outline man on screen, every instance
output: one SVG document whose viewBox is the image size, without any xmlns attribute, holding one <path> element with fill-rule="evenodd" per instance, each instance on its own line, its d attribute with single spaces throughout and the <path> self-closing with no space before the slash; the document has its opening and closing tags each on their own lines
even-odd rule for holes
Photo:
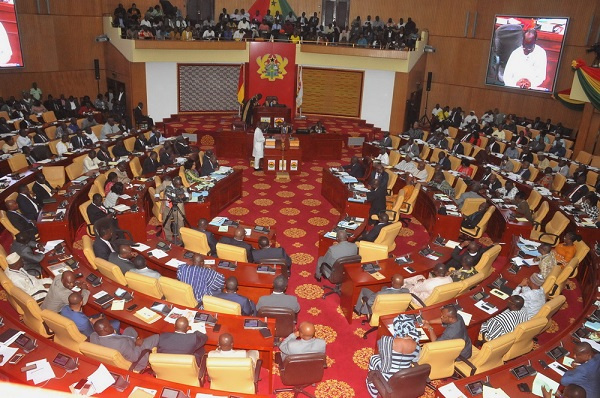
<svg viewBox="0 0 600 398">
<path fill-rule="evenodd" d="M 516 87 L 525 89 L 536 88 L 542 84 L 546 78 L 547 60 L 546 51 L 541 47 L 536 44 L 537 36 L 537 32 L 534 28 L 523 32 L 523 40 L 522 45 L 517 48 L 511 53 L 506 66 L 504 74 L 504 82 L 506 86 Z"/>
<path fill-rule="evenodd" d="M 0 23 L 0 65 L 6 65 L 10 60 L 12 56 L 12 51 L 8 36 L 6 31 L 2 23 Z"/>
</svg>

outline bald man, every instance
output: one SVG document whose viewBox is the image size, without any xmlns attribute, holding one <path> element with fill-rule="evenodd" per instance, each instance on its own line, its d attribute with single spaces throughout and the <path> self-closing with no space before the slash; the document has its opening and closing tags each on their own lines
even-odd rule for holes
<svg viewBox="0 0 600 398">
<path fill-rule="evenodd" d="M 134 256 L 134 254 L 130 244 L 121 242 L 117 247 L 117 251 L 110 253 L 108 261 L 118 266 L 121 270 L 123 274 L 131 270 L 136 269 L 132 261 Z"/>
<path fill-rule="evenodd" d="M 252 255 L 254 262 L 259 263 L 263 259 L 284 259 L 287 268 L 286 273 L 288 276 L 292 264 L 292 260 L 286 252 L 284 248 L 280 247 L 271 247 L 271 243 L 267 236 L 259 236 L 258 243 L 259 249 L 253 250 Z"/>
<path fill-rule="evenodd" d="M 216 297 L 238 303 L 240 304 L 241 308 L 242 315 L 247 316 L 256 316 L 256 306 L 251 300 L 244 296 L 242 296 L 237 293 L 238 287 L 238 281 L 236 277 L 232 276 L 226 279 L 225 286 L 225 292 L 221 292 L 213 295 Z"/>
<path fill-rule="evenodd" d="M 369 314 L 369 309 L 374 304 L 375 300 L 378 295 L 390 294 L 411 293 L 408 289 L 403 287 L 404 283 L 404 279 L 402 275 L 398 274 L 394 274 L 391 279 L 391 287 L 383 287 L 379 292 L 375 293 L 367 288 L 362 288 L 359 297 L 355 306 L 355 312 L 358 314 Z"/>
<path fill-rule="evenodd" d="M 600 354 L 595 353 L 590 344 L 586 342 L 576 344 L 573 351 L 574 357 L 574 369 L 568 371 L 561 377 L 561 384 L 567 386 L 571 384 L 575 384 L 586 390 L 587 397 L 600 397 L 600 379 L 599 375 L 600 367 Z"/>
<path fill-rule="evenodd" d="M 244 248 L 246 250 L 248 262 L 254 262 L 252 255 L 253 248 L 250 244 L 244 241 L 246 235 L 244 227 L 239 226 L 235 229 L 233 238 L 225 236 L 220 239 L 220 243 L 231 245 Z"/>
<path fill-rule="evenodd" d="M 130 272 L 139 274 L 153 278 L 158 279 L 162 276 L 158 271 L 151 269 L 147 267 L 146 259 L 142 255 L 134 257 L 132 262 L 135 268 L 129 271 Z"/>
<path fill-rule="evenodd" d="M 292 333 L 282 341 L 279 347 L 280 348 L 282 361 L 289 355 L 297 354 L 318 353 L 325 353 L 326 348 L 326 344 L 325 340 L 315 337 L 315 326 L 309 322 L 301 322 L 296 331 Z"/>
<path fill-rule="evenodd" d="M 63 307 L 60 311 L 59 314 L 73 321 L 82 334 L 89 338 L 94 331 L 93 326 L 95 322 L 104 317 L 103 313 L 88 317 L 82 310 L 84 303 L 84 298 L 81 292 L 73 292 L 68 297 L 68 304 Z M 118 332 L 120 329 L 120 322 L 117 320 L 111 320 L 110 323 L 114 330 Z"/>
<path fill-rule="evenodd" d="M 152 348 L 156 347 L 159 339 L 159 335 L 152 335 L 144 339 L 139 338 L 136 330 L 131 327 L 127 327 L 120 336 L 106 318 L 100 318 L 94 324 L 94 332 L 90 337 L 90 342 L 95 344 L 114 349 L 121 353 L 125 359 L 135 364 L 134 371 L 141 371 L 147 366 L 149 354 Z"/>
<path fill-rule="evenodd" d="M 254 367 L 259 357 L 259 354 L 257 350 L 238 350 L 234 349 L 234 343 L 233 336 L 228 333 L 224 333 L 219 336 L 219 343 L 217 349 L 209 352 L 207 357 L 215 357 L 238 358 L 251 358 Z"/>
<path fill-rule="evenodd" d="M 187 318 L 183 317 L 179 317 L 175 322 L 174 327 L 174 332 L 170 332 L 160 333 L 157 350 L 158 353 L 179 354 L 194 355 L 197 363 L 199 366 L 205 351 L 204 346 L 207 340 L 207 336 L 199 331 L 196 331 L 192 333 L 187 333 L 189 328 L 189 322 Z"/>
<path fill-rule="evenodd" d="M 63 307 L 69 303 L 69 296 L 74 292 L 81 292 L 84 306 L 87 302 L 90 294 L 87 283 L 84 281 L 76 281 L 75 274 L 71 271 L 64 271 L 60 278 L 55 277 L 46 297 L 40 308 L 45 309 L 58 313 Z"/>
<path fill-rule="evenodd" d="M 347 241 L 348 237 L 346 230 L 342 229 L 337 232 L 336 239 L 338 243 L 330 247 L 324 256 L 319 257 L 315 273 L 315 280 L 320 281 L 323 274 L 328 278 L 331 274 L 333 265 L 338 258 L 356 255 L 358 252 L 357 244 Z M 326 264 L 326 266 L 322 265 Z"/>
<path fill-rule="evenodd" d="M 462 267 L 463 257 L 472 257 L 476 266 L 486 249 L 481 246 L 475 241 L 470 241 L 466 240 L 458 246 L 454 248 L 451 254 L 451 258 L 445 263 L 450 268 L 459 269 Z"/>
</svg>

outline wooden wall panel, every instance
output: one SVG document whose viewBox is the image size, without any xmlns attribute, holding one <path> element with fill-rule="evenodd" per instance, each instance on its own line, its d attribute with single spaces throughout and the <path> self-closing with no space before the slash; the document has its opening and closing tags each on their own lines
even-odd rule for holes
<svg viewBox="0 0 600 398">
<path fill-rule="evenodd" d="M 297 15 L 301 15 L 302 12 L 306 12 L 308 16 L 312 15 L 316 10 L 320 18 L 321 4 L 321 0 L 288 0 L 288 3 Z M 229 13 L 233 12 L 237 9 L 243 9 L 248 10 L 255 1 L 241 0 L 215 0 L 215 13 L 216 11 L 215 19 L 222 12 L 222 8 L 226 8 Z"/>
<path fill-rule="evenodd" d="M 363 71 L 356 71 L 310 68 L 304 67 L 303 72 L 304 95 L 302 109 L 304 113 L 309 113 L 355 117 L 360 117 L 362 91 Z"/>
<path fill-rule="evenodd" d="M 121 2 L 126 10 L 131 7 L 131 1 L 115 0 L 102 0 L 102 13 L 112 15 L 114 11 L 117 6 Z M 138 7 L 143 15 L 147 11 L 149 7 L 159 4 L 158 0 L 136 0 L 137 9 Z M 184 12 L 186 8 L 187 0 L 170 0 L 171 4 Z M 182 14 L 185 16 L 185 12 Z"/>
<path fill-rule="evenodd" d="M 71 0 L 39 0 L 40 10 L 39 15 L 60 15 L 83 16 L 100 16 L 102 11 L 102 3 L 98 0 L 93 1 Z M 37 4 L 38 0 L 16 0 L 18 13 L 38 14 Z M 50 12 L 48 13 L 47 1 L 49 2 L 50 8 Z"/>
<path fill-rule="evenodd" d="M 105 49 L 106 71 L 106 77 L 112 79 L 125 83 L 126 89 L 127 110 L 133 110 L 140 101 L 147 105 L 146 74 L 145 63 L 132 63 L 127 60 L 112 44 L 108 44 Z"/>
<path fill-rule="evenodd" d="M 79 97 L 86 95 L 95 96 L 97 92 L 97 82 L 94 75 L 94 69 L 90 70 L 80 70 L 37 72 L 25 72 L 8 74 L 4 73 L 0 74 L 0 96 L 6 99 L 11 96 L 21 99 L 21 92 L 25 90 L 29 90 L 32 82 L 37 82 L 39 87 L 42 89 L 44 99 L 49 94 L 56 96 L 62 93 L 67 96 L 72 95 Z M 105 80 L 101 80 L 100 91 L 105 93 L 106 87 Z"/>
</svg>

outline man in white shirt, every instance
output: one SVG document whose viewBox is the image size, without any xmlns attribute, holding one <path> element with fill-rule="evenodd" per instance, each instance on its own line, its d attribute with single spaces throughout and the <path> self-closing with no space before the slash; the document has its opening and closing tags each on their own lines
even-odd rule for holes
<svg viewBox="0 0 600 398">
<path fill-rule="evenodd" d="M 546 78 L 547 60 L 546 51 L 541 47 L 536 45 L 537 33 L 536 29 L 530 29 L 523 33 L 523 44 L 513 51 L 509 58 L 504 71 L 504 82 L 506 86 L 528 89 L 533 89 L 537 88 L 543 83 Z"/>
<path fill-rule="evenodd" d="M 442 263 L 437 263 L 432 270 L 432 274 L 427 280 L 421 275 L 405 279 L 404 287 L 409 289 L 409 291 L 423 301 L 425 301 L 432 293 L 435 287 L 444 285 L 453 282 L 452 278 L 446 274 L 448 274 L 446 265 Z"/>
<path fill-rule="evenodd" d="M 540 287 L 544 284 L 544 279 L 542 275 L 538 273 L 534 273 L 528 278 L 524 278 L 522 282 L 516 287 L 512 294 L 515 295 L 520 295 L 524 300 L 524 307 L 527 313 L 527 318 L 530 319 L 538 313 L 546 302 L 546 296 L 544 290 Z"/>
<path fill-rule="evenodd" d="M 382 164 L 386 166 L 389 165 L 389 156 L 385 147 L 380 149 L 380 153 L 376 158 L 376 160 L 379 160 Z"/>
<path fill-rule="evenodd" d="M 432 110 L 432 115 L 437 117 L 438 113 L 442 111 L 442 109 L 439 104 L 436 104 L 434 108 Z"/>
<path fill-rule="evenodd" d="M 83 163 L 83 172 L 84 174 L 90 171 L 96 170 L 100 169 L 99 168 L 100 161 L 97 159 L 95 150 L 91 150 L 88 154 L 88 156 L 84 158 Z"/>
<path fill-rule="evenodd" d="M 120 131 L 114 120 L 114 118 L 108 118 L 107 122 L 106 122 L 101 131 L 100 140 L 105 140 L 109 134 L 114 134 L 119 132 Z"/>
<path fill-rule="evenodd" d="M 31 139 L 28 137 L 27 132 L 25 129 L 21 129 L 18 134 L 17 141 L 17 145 L 19 149 L 21 149 L 26 146 L 31 146 L 32 144 Z"/>
<path fill-rule="evenodd" d="M 26 272 L 23 268 L 23 261 L 18 253 L 12 253 L 5 258 L 8 264 L 8 267 L 5 272 L 6 276 L 10 279 L 13 284 L 35 299 L 39 304 L 45 299 L 48 290 L 52 282 L 51 278 L 38 279 Z"/>
<path fill-rule="evenodd" d="M 418 164 L 417 169 L 416 171 L 412 172 L 413 176 L 418 180 L 422 182 L 427 180 L 428 174 L 428 173 L 425 167 L 425 162 L 421 160 Z"/>
<path fill-rule="evenodd" d="M 395 166 L 396 169 L 401 171 L 405 171 L 406 172 L 411 173 L 417 170 L 417 165 L 412 160 L 412 156 L 409 154 L 407 154 L 404 159 Z"/>
<path fill-rule="evenodd" d="M 475 116 L 475 111 L 471 110 L 469 114 L 464 119 L 462 125 L 461 123 L 461 128 L 463 128 L 471 123 L 472 120 L 475 120 L 476 124 L 478 121 L 478 119 L 476 115 Z"/>
<path fill-rule="evenodd" d="M 253 367 L 255 366 L 259 356 L 258 350 L 233 350 L 233 336 L 228 333 L 224 333 L 219 336 L 219 343 L 217 349 L 209 352 L 207 357 L 215 357 L 238 358 L 251 358 L 252 360 Z"/>
<path fill-rule="evenodd" d="M 215 34 L 211 26 L 208 29 L 204 31 L 202 38 L 205 40 L 211 40 L 215 38 Z"/>
<path fill-rule="evenodd" d="M 135 267 L 135 268 L 128 271 L 129 272 L 140 274 L 146 276 L 157 279 L 161 277 L 160 273 L 147 267 L 146 261 L 143 256 L 136 256 L 132 261 Z"/>
<path fill-rule="evenodd" d="M 266 140 L 264 136 L 263 129 L 267 129 L 268 125 L 267 123 L 260 123 L 256 128 L 254 132 L 253 145 L 253 150 L 252 154 L 254 158 L 254 169 L 258 171 L 261 170 L 260 163 L 261 160 L 264 156 L 264 146 Z"/>
<path fill-rule="evenodd" d="M 507 180 L 504 187 L 499 188 L 496 192 L 497 192 L 499 198 L 503 199 L 505 201 L 513 201 L 516 195 L 519 191 L 517 187 L 514 184 L 512 180 Z"/>
<path fill-rule="evenodd" d="M 236 30 L 233 35 L 233 39 L 236 41 L 241 41 L 244 37 L 245 33 L 241 30 Z"/>
<path fill-rule="evenodd" d="M 238 24 L 237 26 L 238 30 L 250 30 L 250 25 L 246 18 L 243 18 Z"/>
<path fill-rule="evenodd" d="M 92 131 L 90 127 L 86 127 L 83 132 L 86 137 L 94 144 L 95 144 L 99 141 L 97 137 Z"/>
</svg>

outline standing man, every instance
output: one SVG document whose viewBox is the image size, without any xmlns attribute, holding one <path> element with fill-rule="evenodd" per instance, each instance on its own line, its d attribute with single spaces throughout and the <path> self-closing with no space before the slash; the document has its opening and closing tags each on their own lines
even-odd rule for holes
<svg viewBox="0 0 600 398">
<path fill-rule="evenodd" d="M 255 171 L 261 171 L 260 162 L 264 155 L 264 151 L 265 139 L 263 129 L 266 129 L 268 125 L 267 123 L 260 123 L 256 128 L 254 132 L 253 149 L 252 155 L 254 156 L 254 167 Z"/>
</svg>

